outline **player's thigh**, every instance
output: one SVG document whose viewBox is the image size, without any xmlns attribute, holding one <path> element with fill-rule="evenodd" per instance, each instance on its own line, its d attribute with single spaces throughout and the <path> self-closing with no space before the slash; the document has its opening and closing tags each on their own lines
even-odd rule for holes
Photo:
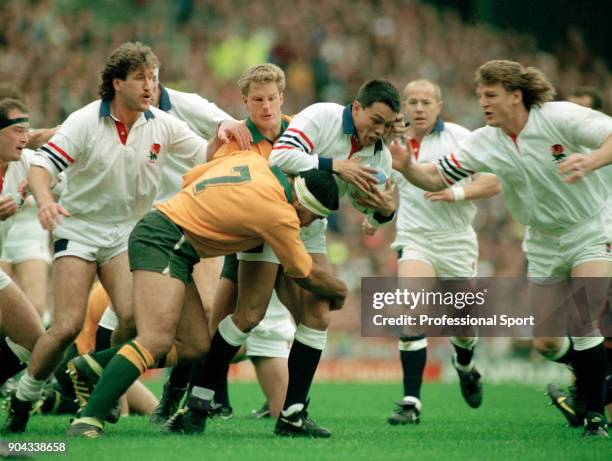
<svg viewBox="0 0 612 461">
<path fill-rule="evenodd" d="M 46 302 L 49 273 L 49 266 L 46 260 L 34 259 L 21 262 L 14 264 L 15 274 L 19 284 L 25 294 L 32 302 L 37 309 L 44 308 Z"/>
<path fill-rule="evenodd" d="M 592 334 L 597 330 L 600 316 L 608 300 L 609 291 L 611 283 L 608 275 L 612 266 L 612 262 L 604 260 L 594 260 L 581 263 L 572 268 L 570 284 L 575 307 L 570 312 L 569 327 L 571 336 L 584 336 Z"/>
<path fill-rule="evenodd" d="M 96 263 L 73 256 L 65 256 L 57 259 L 53 262 L 52 273 L 52 282 L 54 297 L 54 319 L 51 330 L 59 330 L 69 336 L 78 334 L 83 324 L 86 312 L 89 293 L 93 284 L 97 268 Z"/>
<path fill-rule="evenodd" d="M 2 320 L 1 329 L 2 333 L 9 337 L 16 343 L 31 351 L 37 340 L 44 332 L 44 328 L 37 312 L 33 305 L 15 283 L 12 282 L 0 291 L 0 316 Z"/>
<path fill-rule="evenodd" d="M 279 294 L 279 297 L 292 314 L 297 324 L 301 323 L 309 327 L 317 329 L 326 329 L 330 320 L 330 304 L 328 299 L 297 286 L 296 282 L 290 283 L 286 282 L 285 286 L 289 292 L 294 293 L 289 300 L 284 300 Z M 326 254 L 318 253 L 311 254 L 313 261 L 328 271 L 332 271 Z M 291 304 L 285 304 L 286 301 Z"/>
<path fill-rule="evenodd" d="M 133 323 L 133 281 L 129 266 L 128 255 L 127 251 L 123 251 L 111 259 L 105 264 L 100 267 L 98 271 L 99 278 L 102 285 L 110 297 L 112 305 L 120 320 L 125 320 L 129 323 Z"/>
<path fill-rule="evenodd" d="M 224 319 L 228 315 L 230 315 L 234 312 L 238 296 L 238 286 L 236 282 L 226 278 L 221 278 L 217 284 L 209 320 L 209 330 L 212 336 L 216 332 L 219 322 Z"/>
<path fill-rule="evenodd" d="M 210 317 L 208 313 L 212 308 L 214 298 L 216 291 L 223 262 L 223 258 L 218 257 L 216 258 L 209 258 L 201 259 L 199 263 L 194 266 L 192 276 L 198 292 L 202 301 L 202 306 L 207 312 L 207 316 Z"/>
<path fill-rule="evenodd" d="M 203 309 L 201 299 L 197 289 L 193 283 L 189 283 L 186 287 L 186 290 L 181 315 L 176 330 L 176 340 L 179 360 L 191 361 L 199 358 L 206 353 L 210 345 L 210 336 L 208 328 L 208 322 Z"/>
<path fill-rule="evenodd" d="M 234 317 L 234 321 L 244 321 L 250 329 L 257 325 L 264 315 L 270 301 L 280 265 L 274 263 L 259 261 L 240 261 L 238 268 L 238 295 Z"/>
<path fill-rule="evenodd" d="M 14 274 L 13 265 L 10 261 L 2 260 L 0 260 L 0 270 L 4 271 L 5 274 L 12 278 Z"/>
<path fill-rule="evenodd" d="M 411 259 L 407 259 L 405 260 L 401 260 L 398 264 L 398 277 L 436 278 L 436 272 L 434 268 L 430 263 L 423 260 Z"/>
<path fill-rule="evenodd" d="M 145 347 L 159 349 L 161 354 L 172 343 L 181 313 L 185 295 L 185 283 L 178 279 L 161 273 L 142 270 L 137 270 L 133 272 L 134 290 L 134 306 L 136 327 L 139 340 L 145 341 Z"/>
</svg>

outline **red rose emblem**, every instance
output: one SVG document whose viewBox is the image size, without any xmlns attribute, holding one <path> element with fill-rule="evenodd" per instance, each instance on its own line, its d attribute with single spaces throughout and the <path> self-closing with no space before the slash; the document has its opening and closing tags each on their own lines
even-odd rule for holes
<svg viewBox="0 0 612 461">
<path fill-rule="evenodd" d="M 563 146 L 559 144 L 556 144 L 551 146 L 551 153 L 554 155 L 559 155 L 564 153 L 564 148 Z"/>
<path fill-rule="evenodd" d="M 150 150 L 152 154 L 158 155 L 159 153 L 161 148 L 160 144 L 156 143 L 153 143 Z"/>
</svg>

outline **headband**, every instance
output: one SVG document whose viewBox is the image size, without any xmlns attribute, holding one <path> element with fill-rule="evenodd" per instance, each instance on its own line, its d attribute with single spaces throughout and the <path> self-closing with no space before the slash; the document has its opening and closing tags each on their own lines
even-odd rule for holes
<svg viewBox="0 0 612 461">
<path fill-rule="evenodd" d="M 0 129 L 3 129 L 9 126 L 21 123 L 29 123 L 29 118 L 27 117 L 23 117 L 8 119 L 10 118 L 0 117 Z"/>
<path fill-rule="evenodd" d="M 332 212 L 327 208 L 307 189 L 305 178 L 298 176 L 294 180 L 294 186 L 297 199 L 306 209 L 319 216 L 327 217 Z"/>
</svg>

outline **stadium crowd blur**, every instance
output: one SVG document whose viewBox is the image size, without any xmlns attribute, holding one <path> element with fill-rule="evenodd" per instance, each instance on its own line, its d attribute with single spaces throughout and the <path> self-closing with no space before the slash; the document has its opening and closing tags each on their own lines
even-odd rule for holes
<svg viewBox="0 0 612 461">
<path fill-rule="evenodd" d="M 482 126 L 482 118 L 474 93 L 472 81 L 475 68 L 491 58 L 511 59 L 541 68 L 551 78 L 562 100 L 579 84 L 604 89 L 604 110 L 612 105 L 612 76 L 604 61 L 590 54 L 578 30 L 570 30 L 555 54 L 538 50 L 533 36 L 494 30 L 487 25 L 463 22 L 453 10 L 441 9 L 412 0 L 327 0 L 314 5 L 310 0 L 245 2 L 238 0 L 178 0 L 171 2 L 156 0 L 104 1 L 85 3 L 74 0 L 3 0 L 0 5 L 0 82 L 15 84 L 27 97 L 34 126 L 52 126 L 61 122 L 69 113 L 96 98 L 98 75 L 108 53 L 126 40 L 139 40 L 151 46 L 162 61 L 161 81 L 174 89 L 197 92 L 238 118 L 246 115 L 235 83 L 243 68 L 269 60 L 283 67 L 287 75 L 284 110 L 289 115 L 316 101 L 350 102 L 360 84 L 370 78 L 385 77 L 401 88 L 410 80 L 422 76 L 439 82 L 444 95 L 444 117 L 472 129 Z M 394 275 L 396 257 L 388 247 L 393 238 L 393 225 L 366 239 L 361 232 L 361 217 L 347 207 L 331 221 L 330 258 L 357 296 L 361 276 Z M 513 276 L 525 273 L 520 245 L 523 229 L 509 218 L 499 197 L 482 203 L 475 227 L 480 237 L 480 275 Z M 359 306 L 356 297 L 334 321 L 336 327 L 359 329 Z"/>
</svg>

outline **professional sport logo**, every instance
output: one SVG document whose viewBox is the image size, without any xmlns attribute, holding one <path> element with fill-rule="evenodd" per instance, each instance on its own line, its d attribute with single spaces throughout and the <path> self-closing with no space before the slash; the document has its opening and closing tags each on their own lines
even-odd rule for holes
<svg viewBox="0 0 612 461">
<path fill-rule="evenodd" d="M 161 148 L 160 144 L 154 142 L 151 146 L 149 154 L 149 159 L 152 163 L 153 162 L 157 161 L 159 153 Z"/>
<path fill-rule="evenodd" d="M 566 157 L 565 151 L 564 147 L 560 144 L 555 144 L 551 146 L 551 152 L 553 156 L 556 163 L 558 163 L 565 159 Z"/>
</svg>

